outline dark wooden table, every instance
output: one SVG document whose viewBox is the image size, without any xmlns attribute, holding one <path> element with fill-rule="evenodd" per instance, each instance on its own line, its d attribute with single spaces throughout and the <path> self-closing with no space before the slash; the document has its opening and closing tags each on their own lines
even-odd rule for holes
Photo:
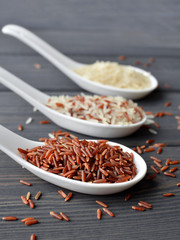
<svg viewBox="0 0 180 240">
<path fill-rule="evenodd" d="M 148 166 L 148 175 L 152 173 L 150 166 L 152 162 L 150 155 L 161 158 L 164 165 L 167 158 L 174 160 L 180 160 L 180 140 L 175 117 L 180 115 L 178 107 L 180 100 L 180 2 L 176 0 L 151 0 L 132 0 L 122 1 L 114 0 L 86 1 L 82 0 L 74 1 L 39 0 L 31 1 L 13 0 L 10 5 L 10 1 L 1 1 L 0 14 L 0 26 L 10 23 L 19 24 L 28 28 L 69 56 L 76 60 L 86 63 L 91 63 L 97 59 L 101 60 L 118 61 L 118 55 L 126 55 L 127 59 L 123 64 L 132 64 L 137 60 L 142 62 L 141 68 L 146 69 L 145 65 L 151 56 L 155 58 L 155 62 L 148 68 L 157 78 L 161 87 L 145 98 L 137 102 L 147 110 L 152 112 L 167 111 L 174 115 L 155 119 L 160 124 L 160 128 L 152 127 L 158 131 L 158 135 L 153 135 L 146 129 L 141 129 L 131 136 L 121 139 L 113 139 L 113 140 L 131 147 L 144 144 L 147 139 L 154 138 L 156 142 L 165 142 L 167 146 L 159 157 L 157 152 L 142 154 Z M 179 228 L 180 216 L 179 200 L 180 190 L 176 185 L 180 180 L 180 174 L 178 170 L 175 178 L 166 177 L 162 172 L 151 181 L 145 179 L 128 191 L 108 196 L 90 196 L 74 192 L 72 200 L 66 203 L 62 199 L 57 192 L 59 188 L 40 179 L 21 167 L 1 151 L 0 156 L 1 165 L 0 170 L 0 217 L 8 215 L 16 215 L 19 219 L 29 216 L 38 217 L 40 224 L 28 227 L 19 221 L 15 222 L 0 222 L 0 239 L 15 240 L 28 239 L 32 233 L 36 233 L 38 239 L 49 240 L 61 239 L 65 240 L 76 239 L 101 239 L 105 240 L 114 239 L 151 239 L 174 240 L 179 239 L 180 232 Z M 5 68 L 18 76 L 31 85 L 51 95 L 66 94 L 77 94 L 84 91 L 76 85 L 48 62 L 32 50 L 17 40 L 0 33 L 0 64 Z M 47 125 L 40 125 L 40 121 L 46 119 L 40 112 L 33 112 L 33 108 L 17 95 L 0 84 L 0 123 L 11 130 L 29 139 L 37 140 L 41 137 L 47 137 L 49 132 L 61 129 L 53 123 Z M 96 220 L 96 211 L 98 207 L 94 200 L 100 200 L 106 202 L 115 214 L 115 218 L 110 217 L 104 213 L 101 221 Z M 22 204 L 20 196 L 25 194 L 30 191 L 33 199 L 38 190 L 43 193 L 41 199 L 35 202 L 37 207 L 33 210 Z M 131 209 L 131 205 L 136 205 L 141 200 L 149 202 L 153 205 L 153 209 L 142 212 L 138 212 Z M 49 215 L 49 211 L 62 211 L 70 217 L 71 222 L 60 222 Z M 20 179 L 32 182 L 33 186 L 28 187 L 19 183 Z M 161 195 L 170 191 L 176 196 L 167 198 Z M 27 117 L 33 117 L 33 123 L 25 125 Z M 127 193 L 131 193 L 132 197 L 128 202 L 124 200 Z M 20 123 L 24 126 L 24 130 L 20 133 L 17 128 Z M 173 102 L 169 108 L 163 107 L 166 101 Z M 33 66 L 37 63 L 42 66 L 39 70 Z M 80 137 L 85 139 L 90 137 L 76 133 Z M 166 88 L 164 84 L 169 84 L 171 88 Z M 67 189 L 62 189 L 67 193 Z"/>
</svg>

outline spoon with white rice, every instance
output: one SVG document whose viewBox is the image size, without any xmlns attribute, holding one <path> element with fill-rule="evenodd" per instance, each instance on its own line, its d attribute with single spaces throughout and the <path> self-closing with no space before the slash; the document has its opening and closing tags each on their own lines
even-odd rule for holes
<svg viewBox="0 0 180 240">
<path fill-rule="evenodd" d="M 7 25 L 2 28 L 2 32 L 10 35 L 15 37 L 29 46 L 43 56 L 48 60 L 78 85 L 84 89 L 90 92 L 102 95 L 117 96 L 122 96 L 126 98 L 133 99 L 139 99 L 144 97 L 150 93 L 155 90 L 158 85 L 157 79 L 152 75 L 148 72 L 139 68 L 132 66 L 126 66 L 120 65 L 116 63 L 104 62 L 97 62 L 94 64 L 89 65 L 80 63 L 69 58 L 54 48 L 34 34 L 28 30 L 20 26 L 16 25 Z M 122 82 L 118 81 L 121 79 Z M 119 75 L 121 76 L 119 80 Z"/>
</svg>

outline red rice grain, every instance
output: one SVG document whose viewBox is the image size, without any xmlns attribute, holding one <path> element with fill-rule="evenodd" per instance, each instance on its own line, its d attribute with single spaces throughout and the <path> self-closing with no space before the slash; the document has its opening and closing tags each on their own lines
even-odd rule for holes
<svg viewBox="0 0 180 240">
<path fill-rule="evenodd" d="M 23 126 L 21 125 L 19 125 L 18 128 L 19 131 L 22 131 L 23 130 Z"/>
<path fill-rule="evenodd" d="M 30 199 L 28 200 L 30 208 L 34 209 L 33 208 L 35 207 L 33 201 Z"/>
<path fill-rule="evenodd" d="M 40 121 L 40 124 L 50 124 L 50 121 L 48 120 L 44 120 Z"/>
<path fill-rule="evenodd" d="M 151 165 L 151 169 L 156 173 L 159 174 L 159 171 L 155 166 Z"/>
<path fill-rule="evenodd" d="M 164 172 L 164 175 L 171 177 L 176 178 L 176 175 L 172 173 L 166 172 Z"/>
<path fill-rule="evenodd" d="M 25 221 L 25 225 L 30 226 L 28 225 L 33 225 L 38 223 L 38 220 L 37 219 L 33 219 L 31 220 Z"/>
<path fill-rule="evenodd" d="M 69 201 L 70 200 L 72 196 L 72 192 L 69 192 L 66 197 L 65 200 L 65 201 Z"/>
<path fill-rule="evenodd" d="M 106 208 L 108 207 L 108 205 L 101 201 L 96 200 L 96 203 Z"/>
<path fill-rule="evenodd" d="M 68 215 L 63 214 L 65 213 L 60 212 L 60 214 L 64 220 L 69 221 L 71 220 L 66 216 Z"/>
<path fill-rule="evenodd" d="M 36 240 L 36 235 L 34 233 L 30 236 L 30 240 Z"/>
<path fill-rule="evenodd" d="M 169 158 L 167 159 L 165 164 L 168 165 L 170 164 L 171 160 Z"/>
<path fill-rule="evenodd" d="M 169 172 L 172 173 L 178 170 L 178 167 L 175 167 L 171 169 L 170 168 Z"/>
<path fill-rule="evenodd" d="M 174 196 L 174 193 L 167 193 L 162 195 L 165 197 L 169 197 Z"/>
<path fill-rule="evenodd" d="M 149 148 L 144 149 L 144 152 L 151 152 L 155 150 L 153 147 L 149 147 Z"/>
<path fill-rule="evenodd" d="M 17 217 L 13 216 L 6 216 L 1 218 L 3 219 L 1 220 L 8 221 L 16 221 L 17 219 Z"/>
<path fill-rule="evenodd" d="M 175 160 L 177 161 L 171 161 L 170 164 L 171 165 L 179 164 L 179 161 Z"/>
<path fill-rule="evenodd" d="M 150 65 L 151 64 L 147 62 L 146 64 L 145 62 L 145 67 L 147 67 L 147 69 Z"/>
<path fill-rule="evenodd" d="M 180 186 L 180 182 L 176 184 L 178 185 L 176 186 Z"/>
<path fill-rule="evenodd" d="M 141 201 L 137 204 L 140 206 L 148 209 L 152 209 L 152 205 L 144 201 Z"/>
<path fill-rule="evenodd" d="M 22 202 L 26 205 L 30 204 L 29 203 L 25 196 L 21 196 L 21 198 Z"/>
<path fill-rule="evenodd" d="M 145 208 L 140 206 L 141 207 L 137 206 L 132 206 L 132 210 L 133 209 L 137 211 L 145 211 L 146 209 Z"/>
<path fill-rule="evenodd" d="M 155 60 L 152 56 L 149 60 L 152 64 Z"/>
<path fill-rule="evenodd" d="M 143 64 L 139 61 L 136 61 L 135 63 L 134 61 L 134 65 L 139 65 Z"/>
<path fill-rule="evenodd" d="M 131 194 L 127 194 L 125 197 L 125 201 L 127 201 L 132 197 Z"/>
<path fill-rule="evenodd" d="M 166 107 L 169 107 L 171 104 L 171 102 L 167 102 L 163 105 Z"/>
<path fill-rule="evenodd" d="M 152 174 L 148 176 L 147 175 L 146 180 L 150 180 L 156 177 L 156 175 L 154 174 Z"/>
<path fill-rule="evenodd" d="M 126 56 L 122 55 L 117 58 L 120 58 L 118 59 L 122 61 L 126 60 Z"/>
<path fill-rule="evenodd" d="M 170 166 L 163 166 L 160 170 L 163 172 L 167 170 L 169 167 Z"/>
<path fill-rule="evenodd" d="M 159 159 L 153 156 L 150 156 L 151 159 L 157 162 L 161 163 L 162 161 Z"/>
<path fill-rule="evenodd" d="M 62 190 L 59 190 L 58 193 L 64 198 L 68 197 L 67 196 Z"/>
<path fill-rule="evenodd" d="M 26 181 L 22 180 L 20 180 L 20 183 L 25 184 L 23 185 L 31 186 L 32 184 Z"/>
<path fill-rule="evenodd" d="M 35 218 L 33 217 L 29 217 L 22 219 L 21 222 L 25 223 L 26 221 L 33 220 Z"/>
<path fill-rule="evenodd" d="M 156 163 L 156 167 L 157 166 L 160 168 L 162 168 L 162 166 L 159 162 L 155 161 L 153 161 L 155 165 Z"/>
<path fill-rule="evenodd" d="M 53 211 L 49 212 L 49 214 L 53 217 L 59 219 L 57 220 L 62 220 L 64 218 L 62 216 L 58 214 Z"/>
<path fill-rule="evenodd" d="M 107 140 L 94 141 L 80 140 L 76 137 L 65 132 L 58 131 L 53 133 L 54 138 L 45 138 L 45 144 L 41 146 L 38 146 L 32 149 L 28 149 L 24 150 L 20 148 L 18 148 L 19 153 L 24 160 L 48 172 L 79 181 L 95 183 L 118 183 L 132 180 L 136 175 L 136 167 L 133 161 L 133 153 L 123 152 L 120 146 L 113 146 L 109 145 Z M 64 198 L 66 198 L 66 194 L 61 191 L 60 189 L 59 194 Z M 63 136 L 64 135 L 66 136 L 59 138 L 59 136 Z"/>
<path fill-rule="evenodd" d="M 97 219 L 100 220 L 101 218 L 101 216 L 102 214 L 100 209 L 98 209 L 97 212 Z"/>
<path fill-rule="evenodd" d="M 138 145 L 136 148 L 139 154 L 142 154 L 143 153 L 140 147 Z"/>
<path fill-rule="evenodd" d="M 157 151 L 157 154 L 161 154 L 162 152 L 162 148 L 160 146 Z"/>
<path fill-rule="evenodd" d="M 104 212 L 108 214 L 109 216 L 114 217 L 114 213 L 112 213 L 109 209 L 105 208 L 103 208 Z"/>
</svg>

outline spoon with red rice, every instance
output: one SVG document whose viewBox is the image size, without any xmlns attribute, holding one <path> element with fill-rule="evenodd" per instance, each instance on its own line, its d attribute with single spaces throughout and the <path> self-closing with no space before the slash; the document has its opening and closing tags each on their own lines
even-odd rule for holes
<svg viewBox="0 0 180 240">
<path fill-rule="evenodd" d="M 145 176 L 147 169 L 146 163 L 141 156 L 127 147 L 120 144 L 103 140 L 78 140 L 75 136 L 75 138 L 66 137 L 58 139 L 46 139 L 45 143 L 32 141 L 18 135 L 0 125 L 0 149 L 22 166 L 37 176 L 48 182 L 64 188 L 82 193 L 98 195 L 112 194 L 123 191 L 135 185 Z M 124 166 L 123 175 L 131 176 L 131 179 L 123 181 L 120 175 L 122 175 L 122 169 L 117 161 L 122 161 L 122 159 L 118 159 L 117 156 L 113 157 L 111 152 L 118 151 L 122 154 L 124 160 L 122 163 Z M 87 180 L 87 176 L 86 172 L 92 173 L 91 178 L 94 180 L 89 182 L 83 181 L 84 173 Z M 97 168 L 91 172 L 92 168 L 88 172 L 88 167 L 93 160 Z M 100 159 L 96 158 L 95 157 L 97 149 L 102 154 L 99 154 Z M 72 176 L 82 176 L 82 181 L 77 180 Z M 134 174 L 129 170 L 129 166 L 133 166 L 135 170 Z M 108 157 L 104 156 L 109 150 L 110 160 L 108 163 Z M 106 181 L 97 181 L 97 180 L 101 170 L 101 179 Z M 111 183 L 111 180 L 116 178 L 120 180 Z M 65 159 L 61 163 L 61 156 Z M 61 169 L 63 169 L 61 173 L 56 172 Z M 56 146 L 60 151 L 57 153 Z M 64 148 L 67 148 L 66 152 L 64 152 Z M 85 148 L 89 145 L 89 149 Z M 77 156 L 74 159 L 73 156 Z M 57 167 L 56 164 L 60 164 Z M 111 169 L 115 169 L 112 172 Z"/>
</svg>

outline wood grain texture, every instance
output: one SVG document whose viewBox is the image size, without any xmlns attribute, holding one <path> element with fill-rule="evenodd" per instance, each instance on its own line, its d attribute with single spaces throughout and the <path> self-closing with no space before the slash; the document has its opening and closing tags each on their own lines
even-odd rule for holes
<svg viewBox="0 0 180 240">
<path fill-rule="evenodd" d="M 158 142 L 166 142 L 169 146 L 164 148 L 162 154 L 148 153 L 142 155 L 148 166 L 148 175 L 154 172 L 150 168 L 152 162 L 151 155 L 161 158 L 163 165 L 168 157 L 174 160 L 180 160 L 180 139 L 175 116 L 180 114 L 178 107 L 180 103 L 180 86 L 179 82 L 180 70 L 180 34 L 179 30 L 180 22 L 180 2 L 176 0 L 151 0 L 126 0 L 101 0 L 95 1 L 73 0 L 42 0 L 31 1 L 25 0 L 14 0 L 13 2 L 1 0 L 0 15 L 0 27 L 9 23 L 19 24 L 30 29 L 58 49 L 79 62 L 91 63 L 98 59 L 101 60 L 118 61 L 118 55 L 127 55 L 127 60 L 122 64 L 132 64 L 138 60 L 143 63 L 140 67 L 147 69 L 143 66 L 151 57 L 155 57 L 155 61 L 147 70 L 152 72 L 157 78 L 161 87 L 146 98 L 137 102 L 147 110 L 152 112 L 165 111 L 172 112 L 173 116 L 156 119 L 160 126 L 158 134 L 154 135 L 143 129 L 128 137 L 121 139 L 111 139 L 117 142 L 131 147 L 144 144 L 147 139 L 153 138 Z M 110 240 L 124 239 L 129 240 L 170 240 L 168 239 L 179 240 L 179 226 L 180 216 L 179 199 L 180 193 L 176 183 L 180 181 L 180 172 L 176 171 L 177 178 L 170 178 L 161 173 L 151 181 L 143 180 L 134 187 L 125 192 L 108 196 L 91 196 L 74 192 L 71 200 L 65 203 L 58 193 L 59 188 L 40 179 L 17 164 L 1 151 L 0 156 L 1 165 L 0 170 L 0 218 L 12 214 L 20 219 L 16 222 L 10 222 L 0 221 L 0 239 L 15 240 L 29 239 L 32 232 L 38 236 L 38 240 L 54 240 L 59 239 L 68 240 L 72 239 L 85 240 L 91 239 Z M 66 94 L 74 95 L 84 91 L 48 62 L 31 49 L 12 37 L 0 34 L 0 65 L 21 78 L 26 82 L 50 95 Z M 40 121 L 48 119 L 39 112 L 32 112 L 32 106 L 0 84 L 0 124 L 25 137 L 36 141 L 41 137 L 47 137 L 49 132 L 61 129 L 53 123 L 46 125 L 40 125 Z M 42 191 L 42 196 L 39 201 L 34 201 L 36 206 L 34 210 L 22 204 L 20 196 L 25 194 L 30 191 L 33 199 L 38 191 Z M 96 199 L 108 204 L 111 211 L 116 215 L 114 219 L 103 213 L 101 221 L 96 219 L 96 211 L 99 206 L 95 203 Z M 138 212 L 131 209 L 131 205 L 136 205 L 141 199 L 152 204 L 153 209 L 142 212 Z M 64 212 L 70 218 L 71 222 L 60 222 L 49 215 L 49 211 Z M 21 218 L 35 216 L 41 223 L 29 227 L 20 222 Z M 28 187 L 19 183 L 20 179 L 32 182 L 32 186 Z M 168 192 L 173 192 L 175 196 L 167 199 L 161 195 Z M 33 122 L 28 125 L 24 125 L 28 117 L 33 117 Z M 128 192 L 133 197 L 125 203 L 124 198 Z M 41 64 L 41 70 L 34 69 L 35 62 Z M 165 108 L 164 103 L 171 100 L 172 106 Z M 20 123 L 25 127 L 21 133 L 17 129 Z M 75 133 L 79 138 L 93 138 L 88 136 Z M 164 83 L 171 85 L 171 89 L 165 88 Z M 68 193 L 67 189 L 62 190 Z"/>
</svg>

